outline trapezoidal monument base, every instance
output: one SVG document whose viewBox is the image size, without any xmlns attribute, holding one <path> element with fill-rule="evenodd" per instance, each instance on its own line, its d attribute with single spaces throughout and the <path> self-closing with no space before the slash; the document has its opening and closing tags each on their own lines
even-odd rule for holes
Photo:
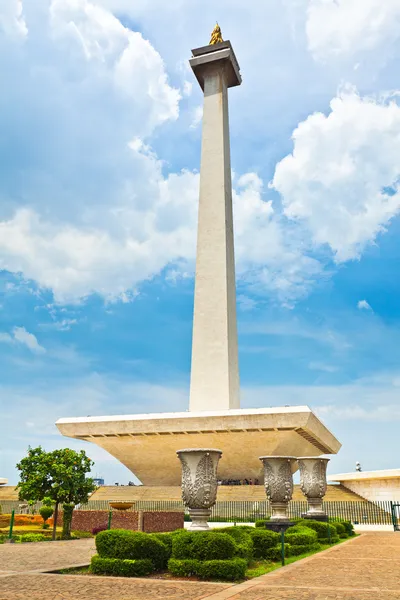
<svg viewBox="0 0 400 600">
<path fill-rule="evenodd" d="M 62 418 L 55 423 L 63 435 L 94 443 L 103 448 L 129 469 L 145 486 L 179 486 L 181 482 L 181 465 L 175 453 L 181 448 L 219 448 L 224 453 L 218 468 L 218 478 L 224 480 L 258 479 L 262 483 L 263 477 L 259 456 L 268 455 L 316 456 L 337 453 L 342 445 L 307 406 L 253 409 L 235 409 L 227 411 L 212 411 L 75 418 Z"/>
</svg>

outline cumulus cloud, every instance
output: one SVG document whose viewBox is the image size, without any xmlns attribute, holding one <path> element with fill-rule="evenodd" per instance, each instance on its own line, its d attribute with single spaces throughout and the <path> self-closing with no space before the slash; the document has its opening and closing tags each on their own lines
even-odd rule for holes
<svg viewBox="0 0 400 600">
<path fill-rule="evenodd" d="M 29 332 L 23 327 L 14 327 L 12 334 L 4 333 L 0 333 L 0 342 L 12 344 L 16 343 L 22 345 L 26 347 L 33 353 L 38 354 L 42 354 L 46 352 L 45 348 L 40 345 L 35 335 Z"/>
<path fill-rule="evenodd" d="M 400 197 L 398 187 L 400 172 L 400 106 L 392 99 L 377 99 L 360 96 L 355 89 L 347 86 L 330 102 L 330 114 L 315 113 L 299 124 L 293 133 L 294 151 L 277 164 L 272 185 L 281 194 L 286 216 L 306 226 L 310 232 L 316 245 L 329 244 L 337 263 L 359 257 L 366 245 L 374 241 L 400 209 Z"/>
<path fill-rule="evenodd" d="M 357 308 L 360 310 L 369 310 L 371 311 L 372 309 L 369 303 L 365 300 L 359 300 L 357 304 Z"/>
<path fill-rule="evenodd" d="M 30 32 L 22 54 L 1 54 L 6 78 L 3 89 L 15 90 L 15 97 L 7 96 L 0 120 L 4 134 L 0 141 L 5 151 L 11 144 L 22 159 L 7 166 L 2 178 L 5 201 L 0 209 L 0 267 L 37 282 L 40 287 L 52 290 L 57 302 L 75 302 L 95 292 L 108 299 L 130 299 L 139 284 L 166 270 L 169 278 L 193 273 L 195 250 L 199 174 L 186 170 L 165 175 L 163 162 L 152 150 L 149 141 L 156 128 L 179 115 L 179 92 L 169 84 L 164 64 L 159 54 L 141 34 L 127 29 L 111 12 L 86 0 L 51 0 L 48 29 L 40 20 L 27 21 Z M 236 177 L 234 188 L 237 269 L 240 280 L 256 288 L 271 291 L 287 303 L 303 295 L 320 272 L 322 266 L 304 252 L 305 244 L 294 235 L 288 240 L 283 233 L 284 221 L 270 203 L 264 201 L 262 181 L 254 172 Z M 38 52 L 37 37 L 46 51 Z"/>
<path fill-rule="evenodd" d="M 317 59 L 326 59 L 333 56 L 340 57 L 366 51 L 371 51 L 384 46 L 388 48 L 399 38 L 400 18 L 400 5 L 398 0 L 346 0 L 309 0 L 308 7 L 306 28 L 309 49 Z"/>
<path fill-rule="evenodd" d="M 28 31 L 23 12 L 23 5 L 22 0 L 5 0 L 0 5 L 0 35 L 2 31 L 7 35 L 19 37 L 23 38 L 27 35 Z"/>
</svg>

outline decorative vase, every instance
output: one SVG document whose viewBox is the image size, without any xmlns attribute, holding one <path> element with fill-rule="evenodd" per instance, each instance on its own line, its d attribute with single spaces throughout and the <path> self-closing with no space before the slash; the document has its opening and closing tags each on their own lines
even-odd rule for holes
<svg viewBox="0 0 400 600">
<path fill-rule="evenodd" d="M 222 455 L 222 451 L 217 449 L 209 449 L 188 449 L 178 450 L 177 454 L 182 466 L 182 495 L 183 503 L 188 507 L 192 522 L 189 530 L 205 530 L 209 529 L 208 520 L 211 514 L 211 507 L 215 504 L 217 495 L 217 473 L 218 463 Z"/>
<path fill-rule="evenodd" d="M 318 457 L 299 457 L 298 461 L 300 472 L 300 486 L 303 493 L 306 496 L 308 504 L 308 510 L 304 517 L 311 519 L 322 520 L 327 520 L 327 515 L 323 509 L 322 504 L 327 488 L 326 472 L 328 463 L 330 459 Z"/>
<path fill-rule="evenodd" d="M 288 502 L 292 499 L 293 489 L 293 480 L 292 473 L 296 458 L 291 456 L 265 456 L 260 458 L 264 467 L 264 483 L 267 497 L 271 504 L 272 513 L 270 522 L 289 522 L 288 511 Z"/>
</svg>

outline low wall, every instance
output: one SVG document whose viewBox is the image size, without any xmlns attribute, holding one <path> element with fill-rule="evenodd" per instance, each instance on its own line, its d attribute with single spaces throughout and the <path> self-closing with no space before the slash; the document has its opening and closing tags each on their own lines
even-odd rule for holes
<svg viewBox="0 0 400 600">
<path fill-rule="evenodd" d="M 148 533 L 157 532 L 168 532 L 184 527 L 184 512 L 176 512 L 148 511 L 140 513 L 136 511 L 118 511 L 114 510 L 112 513 L 111 527 L 114 529 L 141 530 Z M 83 531 L 91 531 L 95 528 L 103 527 L 107 529 L 109 516 L 108 511 L 74 510 L 72 520 L 72 530 Z M 62 525 L 63 516 L 61 511 L 58 518 L 58 524 Z"/>
<path fill-rule="evenodd" d="M 400 479 L 395 479 L 391 478 L 385 479 L 378 479 L 345 481 L 341 482 L 343 486 L 372 502 L 387 501 L 400 501 Z"/>
</svg>

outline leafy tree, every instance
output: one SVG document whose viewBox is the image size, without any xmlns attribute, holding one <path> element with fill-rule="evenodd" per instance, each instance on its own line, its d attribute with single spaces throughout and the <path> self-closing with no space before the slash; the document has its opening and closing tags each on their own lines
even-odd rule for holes
<svg viewBox="0 0 400 600">
<path fill-rule="evenodd" d="M 96 489 L 93 479 L 86 477 L 94 463 L 86 455 L 85 451 L 77 452 L 67 448 L 46 452 L 40 447 L 34 449 L 28 448 L 28 455 L 16 465 L 20 472 L 20 481 L 17 487 L 20 499 L 39 501 L 48 496 L 54 504 L 54 514 L 53 541 L 56 537 L 56 529 L 59 505 L 64 504 L 63 532 L 62 537 L 66 539 L 70 537 L 73 510 L 76 504 L 87 502 L 90 494 Z"/>
<path fill-rule="evenodd" d="M 39 512 L 43 520 L 45 528 L 48 528 L 49 526 L 46 521 L 53 515 L 54 511 L 54 509 L 50 506 L 43 505 L 40 509 Z"/>
</svg>

